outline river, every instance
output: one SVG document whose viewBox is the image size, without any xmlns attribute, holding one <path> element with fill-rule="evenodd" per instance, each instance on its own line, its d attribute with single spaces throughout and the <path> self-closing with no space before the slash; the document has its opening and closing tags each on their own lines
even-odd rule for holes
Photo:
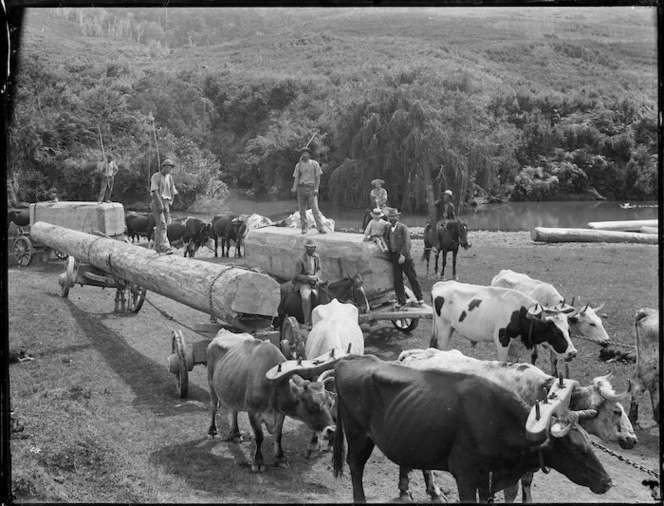
<svg viewBox="0 0 664 506">
<path fill-rule="evenodd" d="M 550 202 L 516 202 L 489 204 L 464 209 L 459 218 L 466 222 L 470 230 L 503 231 L 529 231 L 535 227 L 585 228 L 587 223 L 593 221 L 658 219 L 658 201 L 635 202 L 597 201 L 552 201 Z M 278 220 L 297 210 L 297 200 L 257 200 L 249 198 L 238 192 L 233 192 L 224 204 L 226 208 L 236 214 L 248 214 L 257 213 Z M 334 219 L 337 228 L 360 228 L 364 210 L 335 207 L 332 203 L 323 201 L 319 203 L 324 216 Z M 400 220 L 409 226 L 422 226 L 427 219 L 426 214 L 404 212 Z"/>
</svg>

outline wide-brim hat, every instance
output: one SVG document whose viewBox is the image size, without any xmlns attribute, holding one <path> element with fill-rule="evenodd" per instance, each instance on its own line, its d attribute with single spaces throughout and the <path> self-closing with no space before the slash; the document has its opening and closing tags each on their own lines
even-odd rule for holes
<svg viewBox="0 0 664 506">
<path fill-rule="evenodd" d="M 305 152 L 311 154 L 311 149 L 307 147 L 302 147 L 304 148 L 300 148 L 298 152 L 301 155 L 305 153 Z"/>
<path fill-rule="evenodd" d="M 450 195 L 448 196 L 453 197 L 453 192 L 451 190 L 447 190 L 443 193 L 446 195 Z"/>
<path fill-rule="evenodd" d="M 309 238 L 305 240 L 304 246 L 307 247 L 314 247 L 315 249 L 316 245 L 315 242 L 311 239 Z"/>
<path fill-rule="evenodd" d="M 372 186 L 378 185 L 376 184 L 384 185 L 385 183 L 385 181 L 381 179 L 375 179 L 371 181 Z"/>
<path fill-rule="evenodd" d="M 164 160 L 161 165 L 162 167 L 165 166 L 169 166 L 173 167 L 175 166 L 174 162 L 170 159 L 168 159 L 168 158 Z"/>
<path fill-rule="evenodd" d="M 383 214 L 381 210 L 382 209 L 376 208 L 371 210 L 371 215 L 375 217 L 380 216 Z"/>
<path fill-rule="evenodd" d="M 395 208 L 389 208 L 388 211 L 387 217 L 399 216 L 402 214 Z"/>
</svg>

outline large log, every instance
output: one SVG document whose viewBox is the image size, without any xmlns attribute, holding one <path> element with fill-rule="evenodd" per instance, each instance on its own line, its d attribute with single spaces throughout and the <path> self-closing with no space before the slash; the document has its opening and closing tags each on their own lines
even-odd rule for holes
<svg viewBox="0 0 664 506">
<path fill-rule="evenodd" d="M 115 238 L 122 238 L 125 230 L 125 217 L 122 203 L 102 203 L 79 201 L 67 201 L 65 202 L 42 202 L 30 204 L 30 223 L 33 224 L 40 221 L 87 233 L 101 232 Z"/>
<path fill-rule="evenodd" d="M 365 289 L 370 298 L 387 292 L 393 289 L 393 280 L 392 265 L 386 253 L 382 253 L 374 242 L 363 242 L 363 234 L 355 234 L 340 232 L 331 232 L 326 234 L 310 233 L 303 236 L 298 229 L 271 226 L 252 230 L 245 236 L 245 257 L 249 265 L 261 268 L 268 273 L 283 280 L 290 280 L 294 275 L 296 258 L 305 252 L 304 243 L 307 238 L 313 239 L 317 246 L 316 252 L 320 255 L 321 261 L 322 277 L 332 282 L 357 274 L 362 276 Z"/>
<path fill-rule="evenodd" d="M 552 242 L 600 242 L 619 243 L 630 242 L 648 244 L 658 244 L 658 234 L 647 234 L 628 232 L 583 229 L 557 228 L 535 227 L 531 232 L 531 239 L 534 241 L 554 243 Z"/>
<path fill-rule="evenodd" d="M 121 241 L 88 234 L 41 222 L 32 225 L 31 234 L 34 239 L 49 247 L 75 257 L 79 261 L 88 263 L 108 273 L 233 324 L 243 315 L 275 316 L 280 301 L 279 284 L 268 275 L 228 265 L 221 265 L 189 259 L 175 255 L 160 255 L 154 251 L 129 244 Z"/>
<path fill-rule="evenodd" d="M 640 227 L 653 227 L 657 228 L 658 224 L 658 219 L 651 219 L 649 220 L 633 220 L 611 221 L 607 221 L 591 222 L 587 223 L 587 227 L 591 229 L 600 230 L 625 231 L 639 231 Z"/>
</svg>

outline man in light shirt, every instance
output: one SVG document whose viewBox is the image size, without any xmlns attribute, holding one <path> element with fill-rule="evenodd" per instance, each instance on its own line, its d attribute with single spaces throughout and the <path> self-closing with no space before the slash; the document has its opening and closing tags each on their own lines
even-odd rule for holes
<svg viewBox="0 0 664 506">
<path fill-rule="evenodd" d="M 317 161 L 310 159 L 310 150 L 306 147 L 299 150 L 300 156 L 300 160 L 296 165 L 293 173 L 294 183 L 291 192 L 297 194 L 301 223 L 301 233 L 306 234 L 308 230 L 308 222 L 306 213 L 307 207 L 311 208 L 318 232 L 322 234 L 327 234 L 318 205 L 318 197 L 320 182 L 322 171 Z"/>
<path fill-rule="evenodd" d="M 119 169 L 113 160 L 110 154 L 107 157 L 107 161 L 103 161 L 98 164 L 98 169 L 101 174 L 101 183 L 100 192 L 98 198 L 98 203 L 106 202 L 110 202 L 110 200 L 114 184 L 114 178 Z"/>
<path fill-rule="evenodd" d="M 167 236 L 167 227 L 171 222 L 170 207 L 177 192 L 173 179 L 170 173 L 174 165 L 172 159 L 165 159 L 161 165 L 161 170 L 151 177 L 151 185 L 150 189 L 152 196 L 152 201 L 151 206 L 155 221 L 155 252 L 162 254 L 172 254 L 173 252 Z"/>
</svg>

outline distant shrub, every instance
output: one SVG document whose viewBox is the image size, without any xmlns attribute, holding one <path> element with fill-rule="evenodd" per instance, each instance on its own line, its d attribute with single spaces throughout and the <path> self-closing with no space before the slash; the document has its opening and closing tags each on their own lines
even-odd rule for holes
<svg viewBox="0 0 664 506">
<path fill-rule="evenodd" d="M 547 200 L 553 197 L 557 193 L 559 180 L 556 176 L 546 174 L 542 167 L 525 166 L 518 174 L 515 179 L 514 187 L 510 196 L 510 200 L 517 201 L 536 201 Z"/>
</svg>

